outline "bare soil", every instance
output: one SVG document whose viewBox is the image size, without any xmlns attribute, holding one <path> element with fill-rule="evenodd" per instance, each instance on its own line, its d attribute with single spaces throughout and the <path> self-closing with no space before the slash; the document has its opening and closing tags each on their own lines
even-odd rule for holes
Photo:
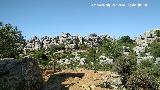
<svg viewBox="0 0 160 90">
<path fill-rule="evenodd" d="M 50 70 L 46 70 L 43 75 L 45 81 L 45 85 L 44 90 L 113 90 L 117 89 L 117 85 L 111 85 L 117 83 L 120 81 L 119 75 L 116 74 L 112 72 L 108 71 L 102 71 L 88 70 L 81 68 L 82 69 L 74 70 L 69 70 L 69 69 L 54 73 Z M 108 84 L 105 82 L 109 82 L 110 84 L 106 85 Z"/>
</svg>

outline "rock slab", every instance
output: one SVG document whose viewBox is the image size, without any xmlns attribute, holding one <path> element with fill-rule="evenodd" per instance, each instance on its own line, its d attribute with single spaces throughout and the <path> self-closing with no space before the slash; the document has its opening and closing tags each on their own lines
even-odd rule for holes
<svg viewBox="0 0 160 90">
<path fill-rule="evenodd" d="M 43 85 L 43 81 L 41 69 L 38 67 L 38 63 L 36 62 L 37 61 L 31 58 L 27 57 L 21 60 L 9 59 L 10 58 L 6 59 L 1 59 L 0 62 L 0 90 L 40 90 Z"/>
</svg>

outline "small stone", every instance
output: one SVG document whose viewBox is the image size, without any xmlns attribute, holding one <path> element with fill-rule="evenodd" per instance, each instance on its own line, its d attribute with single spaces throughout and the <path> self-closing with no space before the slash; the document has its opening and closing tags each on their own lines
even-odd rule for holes
<svg viewBox="0 0 160 90">
<path fill-rule="evenodd" d="M 92 88 L 90 89 L 93 89 L 97 86 L 94 85 L 89 86 Z"/>
</svg>

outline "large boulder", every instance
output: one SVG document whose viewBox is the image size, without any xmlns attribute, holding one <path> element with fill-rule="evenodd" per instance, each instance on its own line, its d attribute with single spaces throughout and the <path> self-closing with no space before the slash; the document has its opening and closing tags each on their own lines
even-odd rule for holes
<svg viewBox="0 0 160 90">
<path fill-rule="evenodd" d="M 40 90 L 43 85 L 43 82 L 42 73 L 39 67 L 38 68 L 38 63 L 36 62 L 37 61 L 31 58 L 26 57 L 21 60 L 9 59 L 1 59 L 0 62 L 0 90 Z"/>
</svg>

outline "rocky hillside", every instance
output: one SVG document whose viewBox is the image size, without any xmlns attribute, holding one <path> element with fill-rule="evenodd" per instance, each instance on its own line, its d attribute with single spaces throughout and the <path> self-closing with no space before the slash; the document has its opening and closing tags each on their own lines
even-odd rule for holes
<svg viewBox="0 0 160 90">
<path fill-rule="evenodd" d="M 112 89 L 125 90 L 123 89 L 132 90 L 160 90 L 160 30 L 153 30 L 149 32 L 146 32 L 142 35 L 134 40 L 127 36 L 123 36 L 117 39 L 113 39 L 105 35 L 99 36 L 95 34 L 92 34 L 86 37 L 77 36 L 73 36 L 68 33 L 64 33 L 60 36 L 52 38 L 46 37 L 40 39 L 36 37 L 26 42 L 23 38 L 22 34 L 15 29 L 9 24 L 0 26 L 0 33 L 3 35 L 0 35 L 0 58 L 4 58 L 0 60 L 0 90 L 102 90 L 107 89 L 114 90 Z M 12 59 L 10 58 L 18 58 L 16 59 Z"/>
</svg>

